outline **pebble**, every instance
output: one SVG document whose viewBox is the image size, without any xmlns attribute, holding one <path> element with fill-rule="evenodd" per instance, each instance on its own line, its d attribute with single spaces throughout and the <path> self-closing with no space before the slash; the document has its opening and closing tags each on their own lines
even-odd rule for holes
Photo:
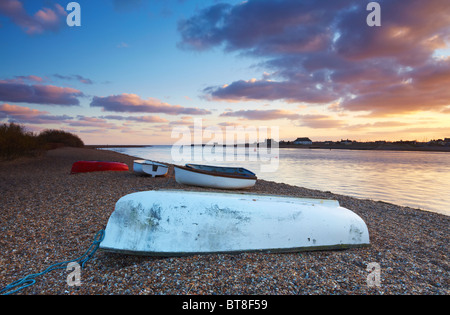
<svg viewBox="0 0 450 315">
<path fill-rule="evenodd" d="M 349 208 L 363 218 L 368 226 L 371 240 L 371 247 L 345 250 L 274 254 L 256 253 L 198 255 L 183 257 L 148 257 L 121 255 L 98 251 L 81 272 L 81 286 L 69 287 L 67 282 L 68 270 L 55 270 L 39 278 L 36 284 L 16 293 L 20 295 L 41 294 L 112 295 L 171 294 L 231 295 L 238 294 L 278 295 L 339 294 L 418 294 L 450 295 L 450 284 L 448 255 L 450 217 L 443 215 L 371 200 L 365 200 L 274 182 L 258 180 L 256 185 L 246 192 L 332 199 L 337 199 L 343 207 Z M 208 191 L 213 190 L 186 186 L 175 183 L 172 168 L 168 177 L 154 178 L 136 175 L 132 171 L 133 157 L 110 151 L 88 149 L 61 148 L 47 152 L 45 156 L 0 162 L 0 249 L 0 288 L 31 273 L 41 272 L 51 264 L 79 257 L 88 249 L 96 233 L 104 228 L 117 200 L 124 195 L 137 191 L 163 188 Z M 76 160 L 113 160 L 127 163 L 131 169 L 127 172 L 101 172 L 70 175 L 70 167 Z M 367 266 L 373 262 L 380 264 L 380 282 L 378 286 L 369 286 Z"/>
</svg>

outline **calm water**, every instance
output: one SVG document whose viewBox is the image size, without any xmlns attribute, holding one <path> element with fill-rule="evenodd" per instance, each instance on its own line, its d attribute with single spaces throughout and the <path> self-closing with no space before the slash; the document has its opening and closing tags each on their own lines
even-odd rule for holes
<svg viewBox="0 0 450 315">
<path fill-rule="evenodd" d="M 145 159 L 182 165 L 189 162 L 200 164 L 242 166 L 257 174 L 259 178 L 279 182 L 366 199 L 380 200 L 392 203 L 450 215 L 450 154 L 438 152 L 367 151 L 345 150 L 303 149 L 279 149 L 279 154 L 268 155 L 264 154 L 258 155 L 254 149 L 250 149 L 253 161 L 249 160 L 249 151 L 236 153 L 233 157 L 233 161 L 223 161 L 222 148 L 209 155 L 211 148 L 204 152 L 202 161 L 196 160 L 192 149 L 192 155 L 185 155 L 183 161 L 177 161 L 172 158 L 171 146 L 155 146 L 142 148 L 116 148 L 112 150 Z M 277 167 L 277 172 L 268 172 L 261 167 Z"/>
</svg>

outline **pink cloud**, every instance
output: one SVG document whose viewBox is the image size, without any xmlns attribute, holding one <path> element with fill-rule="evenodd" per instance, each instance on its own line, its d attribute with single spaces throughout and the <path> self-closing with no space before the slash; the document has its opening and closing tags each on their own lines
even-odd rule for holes
<svg viewBox="0 0 450 315">
<path fill-rule="evenodd" d="M 194 122 L 193 121 L 192 117 L 188 116 L 184 116 L 180 119 L 175 121 L 172 121 L 168 124 L 179 126 L 179 125 L 192 126 Z"/>
<path fill-rule="evenodd" d="M 168 120 L 160 117 L 158 116 L 124 116 L 112 115 L 108 115 L 106 116 L 102 116 L 101 118 L 107 119 L 118 120 L 122 120 L 139 122 L 148 123 L 161 123 L 168 122 Z"/>
<path fill-rule="evenodd" d="M 449 84 L 450 70 L 450 58 L 439 60 L 433 56 L 436 50 L 448 47 L 450 40 L 450 1 L 436 0 L 410 0 L 407 4 L 401 0 L 382 1 L 382 27 L 369 27 L 366 22 L 367 12 L 366 7 L 367 3 L 357 0 L 323 1 L 274 0 L 249 0 L 236 4 L 214 4 L 179 22 L 178 28 L 182 39 L 180 47 L 196 50 L 205 50 L 217 47 L 255 58 L 258 68 L 263 68 L 265 73 L 261 79 L 246 79 L 227 82 L 221 86 L 209 86 L 203 90 L 207 99 L 233 102 L 257 100 L 282 101 L 316 105 L 339 102 L 340 110 L 369 112 L 371 116 L 398 115 L 422 111 L 447 111 L 450 100 Z M 314 124 L 321 125 L 315 119 Z"/>
<path fill-rule="evenodd" d="M 114 124 L 107 122 L 107 120 L 99 118 L 93 117 L 81 116 L 77 116 L 78 119 L 67 123 L 71 126 L 78 127 L 91 127 L 109 129 L 114 129 L 118 127 Z"/>
<path fill-rule="evenodd" d="M 36 104 L 55 105 L 70 106 L 79 104 L 77 97 L 85 96 L 82 92 L 76 89 L 64 87 L 59 87 L 51 85 L 29 85 L 19 82 L 16 80 L 0 80 L 0 101 L 13 102 L 19 102 Z"/>
<path fill-rule="evenodd" d="M 104 97 L 94 97 L 90 105 L 92 107 L 101 107 L 105 111 L 139 113 L 163 113 L 171 115 L 187 114 L 190 115 L 203 115 L 210 114 L 210 112 L 204 109 L 196 108 L 183 107 L 179 105 L 171 105 L 154 98 L 150 98 L 146 100 L 141 99 L 137 94 L 127 94 L 125 93 L 120 95 L 115 95 Z"/>
<path fill-rule="evenodd" d="M 157 116 L 149 116 L 133 117 L 129 116 L 128 119 L 129 120 L 138 122 L 151 123 L 161 123 L 168 122 L 168 120 Z"/>
<path fill-rule="evenodd" d="M 48 114 L 48 112 L 46 111 L 40 111 L 35 109 L 31 109 L 27 107 L 17 106 L 19 105 L 14 105 L 6 104 L 7 103 L 0 105 L 0 111 L 5 114 L 15 116 L 32 117 L 34 116 Z"/>
<path fill-rule="evenodd" d="M 275 109 L 273 110 L 245 110 L 226 112 L 219 115 L 222 117 L 240 117 L 251 120 L 265 120 L 284 119 L 288 119 L 293 120 L 297 119 L 301 116 L 290 111 L 282 110 Z"/>
<path fill-rule="evenodd" d="M 312 128 L 337 128 L 342 127 L 346 124 L 342 121 L 334 118 L 334 117 L 326 115 L 310 114 L 306 114 L 304 115 L 300 115 L 299 118 L 298 122 L 300 126 L 304 126 Z"/>
<path fill-rule="evenodd" d="M 25 81 L 39 82 L 43 82 L 44 79 L 41 77 L 33 75 L 30 75 L 26 76 L 18 76 L 14 77 L 20 82 Z"/>
<path fill-rule="evenodd" d="M 75 80 L 85 84 L 92 84 L 94 83 L 91 79 L 83 77 L 83 76 L 75 74 L 73 75 L 68 75 L 54 74 L 53 76 L 59 79 L 68 80 Z"/>
<path fill-rule="evenodd" d="M 241 80 L 233 82 L 231 84 L 220 87 L 209 87 L 203 90 L 210 95 L 207 98 L 218 101 L 227 101 L 232 102 L 239 101 L 262 100 L 284 100 L 288 102 L 300 102 L 313 103 L 317 104 L 330 102 L 336 99 L 337 95 L 332 91 L 326 91 L 315 88 L 317 83 L 311 77 L 305 76 L 301 78 L 299 76 L 297 81 L 283 80 L 285 81 L 275 81 L 263 79 L 259 80 L 254 79 L 248 80 Z M 298 85 L 302 86 L 301 90 Z"/>
<path fill-rule="evenodd" d="M 41 111 L 27 107 L 20 106 L 7 104 L 0 105 L 0 119 L 4 119 L 7 118 L 11 122 L 25 123 L 36 124 L 53 124 L 64 123 L 72 119 L 72 117 L 66 115 L 54 116 L 56 115 L 51 115 L 46 111 Z"/>
<path fill-rule="evenodd" d="M 61 5 L 55 4 L 53 8 L 43 8 L 35 13 L 34 15 L 29 15 L 26 11 L 22 3 L 18 0 L 2 0 L 0 3 L 0 13 L 10 18 L 13 23 L 21 27 L 29 35 L 42 33 L 48 30 L 56 31 L 60 28 L 67 13 Z"/>
<path fill-rule="evenodd" d="M 366 82 L 361 81 L 354 86 L 356 93 L 356 97 L 347 99 L 339 105 L 345 109 L 353 111 L 370 111 L 370 116 L 380 116 L 393 115 L 423 111 L 434 111 L 438 112 L 444 110 L 450 103 L 450 89 L 444 88 L 450 86 L 450 60 L 431 62 L 402 73 L 394 77 L 386 77 L 385 85 L 381 80 L 372 82 L 366 80 Z"/>
</svg>

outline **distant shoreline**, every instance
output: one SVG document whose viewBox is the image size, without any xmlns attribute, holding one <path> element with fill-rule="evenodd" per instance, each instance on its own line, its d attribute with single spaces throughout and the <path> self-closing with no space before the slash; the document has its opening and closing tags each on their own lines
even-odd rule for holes
<svg viewBox="0 0 450 315">
<path fill-rule="evenodd" d="M 437 152 L 450 152 L 450 146 L 415 146 L 407 144 L 401 145 L 403 144 L 348 144 L 317 145 L 313 143 L 312 145 L 298 145 L 292 144 L 288 145 L 284 144 L 280 144 L 278 148 L 284 148 L 307 149 L 323 149 L 334 150 L 338 149 L 349 150 L 370 150 L 393 151 L 414 151 Z"/>
<path fill-rule="evenodd" d="M 316 149 L 339 150 L 366 150 L 389 151 L 413 151 L 436 152 L 450 152 L 450 146 L 427 145 L 421 146 L 417 146 L 409 144 L 397 144 L 385 143 L 381 144 L 369 143 L 335 144 L 321 144 L 323 143 L 316 144 L 314 143 L 310 145 L 294 144 L 279 144 L 279 148 L 302 149 Z M 86 148 L 102 149 L 105 148 L 137 148 L 159 146 L 157 145 L 85 145 Z M 200 144 L 198 145 L 190 145 L 193 146 L 212 146 L 208 144 Z M 253 147 L 254 145 L 245 144 L 246 147 Z M 227 145 L 216 145 L 218 146 L 227 147 Z"/>
<path fill-rule="evenodd" d="M 147 147 L 151 147 L 154 145 L 86 145 L 83 147 L 87 148 L 91 148 L 95 149 L 102 148 L 132 148 Z"/>
</svg>

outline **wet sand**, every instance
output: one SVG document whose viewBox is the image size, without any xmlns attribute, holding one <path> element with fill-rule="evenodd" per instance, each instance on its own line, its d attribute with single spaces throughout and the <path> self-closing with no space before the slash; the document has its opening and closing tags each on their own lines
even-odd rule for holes
<svg viewBox="0 0 450 315">
<path fill-rule="evenodd" d="M 365 200 L 273 182 L 258 180 L 254 188 L 244 190 L 251 193 L 334 199 L 363 218 L 369 228 L 371 247 L 342 250 L 277 254 L 253 253 L 198 255 L 183 257 L 145 257 L 122 255 L 98 251 L 81 272 L 81 286 L 69 287 L 66 281 L 69 271 L 56 270 L 37 278 L 37 283 L 16 294 L 178 294 L 277 294 L 282 295 L 311 294 L 450 294 L 449 238 L 450 216 L 369 200 Z M 0 162 L 0 186 L 1 190 L 0 213 L 0 288 L 29 274 L 40 272 L 52 264 L 77 258 L 89 248 L 97 232 L 104 228 L 118 198 L 133 192 L 163 188 L 203 191 L 214 191 L 210 189 L 180 185 L 174 181 L 172 166 L 167 177 L 155 178 L 140 176 L 132 172 L 132 162 L 136 158 L 110 151 L 72 148 L 60 148 L 46 152 L 45 156 Z M 129 165 L 131 171 L 70 174 L 71 165 L 78 160 L 106 160 L 124 162 Z M 371 262 L 380 265 L 380 286 L 369 287 L 366 280 L 369 275 L 367 268 Z"/>
</svg>

